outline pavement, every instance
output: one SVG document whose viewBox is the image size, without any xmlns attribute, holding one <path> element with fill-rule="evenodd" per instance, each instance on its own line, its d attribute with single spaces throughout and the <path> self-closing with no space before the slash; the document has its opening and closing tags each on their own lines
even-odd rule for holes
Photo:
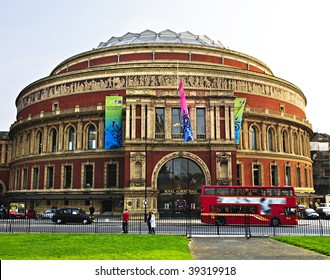
<svg viewBox="0 0 330 280">
<path fill-rule="evenodd" d="M 217 237 L 209 237 L 192 237 L 189 246 L 193 259 L 198 260 L 330 260 L 330 257 L 305 249 L 291 245 L 266 237 L 252 237 L 248 239 L 244 237 L 225 237 L 221 236 Z"/>
</svg>

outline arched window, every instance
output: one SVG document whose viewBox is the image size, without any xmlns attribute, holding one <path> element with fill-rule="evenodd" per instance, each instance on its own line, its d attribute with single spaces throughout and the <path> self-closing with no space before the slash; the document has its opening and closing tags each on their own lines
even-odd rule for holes
<svg viewBox="0 0 330 280">
<path fill-rule="evenodd" d="M 298 154 L 298 137 L 296 132 L 294 132 L 293 135 L 293 150 L 295 154 Z"/>
<path fill-rule="evenodd" d="M 282 150 L 284 153 L 288 153 L 289 152 L 288 141 L 288 135 L 287 131 L 283 130 L 282 135 Z"/>
<path fill-rule="evenodd" d="M 249 130 L 250 140 L 250 149 L 253 150 L 257 150 L 258 148 L 257 128 L 255 126 L 251 126 Z"/>
<path fill-rule="evenodd" d="M 75 130 L 71 125 L 70 128 L 68 130 L 68 149 L 69 151 L 73 151 L 75 148 Z"/>
<path fill-rule="evenodd" d="M 40 154 L 42 153 L 42 149 L 43 135 L 41 131 L 38 131 L 37 136 L 37 153 Z"/>
<path fill-rule="evenodd" d="M 88 141 L 87 145 L 87 149 L 96 149 L 96 129 L 94 125 L 89 125 L 87 129 L 87 137 L 88 135 L 87 143 Z"/>
<path fill-rule="evenodd" d="M 271 151 L 275 151 L 275 133 L 273 128 L 269 128 L 268 131 L 268 150 Z"/>
<path fill-rule="evenodd" d="M 57 150 L 57 132 L 55 128 L 53 128 L 50 133 L 51 141 L 51 152 L 56 152 Z"/>
</svg>

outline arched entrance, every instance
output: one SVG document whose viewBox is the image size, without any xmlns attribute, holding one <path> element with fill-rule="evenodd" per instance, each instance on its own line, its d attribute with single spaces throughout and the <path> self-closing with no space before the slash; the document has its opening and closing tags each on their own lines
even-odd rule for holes
<svg viewBox="0 0 330 280">
<path fill-rule="evenodd" d="M 200 214 L 200 192 L 201 186 L 208 183 L 210 177 L 208 169 L 204 162 L 202 161 L 194 155 L 187 153 L 174 153 L 169 156 L 165 157 L 158 166 L 158 171 L 155 182 L 159 193 L 157 200 L 158 210 L 159 214 L 165 216 L 177 216 L 189 214 L 196 215 Z"/>
</svg>

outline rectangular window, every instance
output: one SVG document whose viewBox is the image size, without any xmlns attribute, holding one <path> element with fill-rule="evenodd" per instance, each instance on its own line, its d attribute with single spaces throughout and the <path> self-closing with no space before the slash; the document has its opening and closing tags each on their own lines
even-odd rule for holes
<svg viewBox="0 0 330 280">
<path fill-rule="evenodd" d="M 253 165 L 253 185 L 256 186 L 260 186 L 261 184 L 261 170 L 260 165 Z"/>
<path fill-rule="evenodd" d="M 274 165 L 272 165 L 271 168 L 271 186 L 277 186 L 278 184 L 278 166 Z"/>
<path fill-rule="evenodd" d="M 117 187 L 117 164 L 107 164 L 106 169 L 106 187 L 109 188 L 113 187 Z"/>
<path fill-rule="evenodd" d="M 33 176 L 32 185 L 33 189 L 38 189 L 39 181 L 39 169 L 38 167 L 34 167 L 33 170 Z"/>
<path fill-rule="evenodd" d="M 22 189 L 24 190 L 28 189 L 27 188 L 28 181 L 27 183 L 28 176 L 28 172 L 26 168 L 23 169 L 23 173 L 22 177 L 23 175 L 22 182 Z"/>
<path fill-rule="evenodd" d="M 92 188 L 93 186 L 93 165 L 92 165 L 89 164 L 84 166 L 84 187 L 87 188 Z"/>
<path fill-rule="evenodd" d="M 287 186 L 291 186 L 292 183 L 291 178 L 291 168 L 290 166 L 286 166 L 285 169 L 285 183 Z"/>
<path fill-rule="evenodd" d="M 63 179 L 64 183 L 64 188 L 71 188 L 72 186 L 72 167 L 71 165 L 68 165 L 64 166 L 64 181 Z"/>
<path fill-rule="evenodd" d="M 197 139 L 206 139 L 206 129 L 205 112 L 205 108 L 197 108 L 196 113 L 197 117 L 196 126 L 197 135 Z"/>
<path fill-rule="evenodd" d="M 308 171 L 307 167 L 304 169 L 305 173 L 305 187 L 308 187 L 309 185 Z"/>
<path fill-rule="evenodd" d="M 156 139 L 164 139 L 165 137 L 165 109 L 163 108 L 156 108 L 156 113 L 155 126 L 155 130 L 156 136 L 155 134 Z"/>
<path fill-rule="evenodd" d="M 183 139 L 182 127 L 181 122 L 181 109 L 179 108 L 172 108 L 172 139 Z"/>
<path fill-rule="evenodd" d="M 237 185 L 242 185 L 242 173 L 241 166 L 242 168 L 241 164 L 237 164 Z"/>
<path fill-rule="evenodd" d="M 48 166 L 47 169 L 47 179 L 46 186 L 48 189 L 52 189 L 54 185 L 54 167 L 52 166 Z"/>
<path fill-rule="evenodd" d="M 298 165 L 296 171 L 297 175 L 296 173 L 297 179 L 297 187 L 302 187 L 301 182 L 301 169 Z"/>
<path fill-rule="evenodd" d="M 19 169 L 16 170 L 15 181 L 15 189 L 19 189 Z"/>
</svg>

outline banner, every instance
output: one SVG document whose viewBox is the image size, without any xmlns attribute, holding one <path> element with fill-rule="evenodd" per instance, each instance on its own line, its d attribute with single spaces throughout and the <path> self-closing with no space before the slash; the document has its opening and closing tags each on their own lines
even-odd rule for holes
<svg viewBox="0 0 330 280">
<path fill-rule="evenodd" d="M 188 108 L 186 102 L 185 94 L 183 88 L 182 81 L 180 81 L 179 92 L 180 92 L 181 110 L 182 122 L 182 126 L 184 137 L 184 142 L 189 142 L 194 140 L 193 135 L 191 124 L 189 116 Z"/>
<path fill-rule="evenodd" d="M 245 105 L 246 101 L 246 98 L 236 98 L 234 102 L 234 117 L 235 135 L 235 140 L 236 144 L 239 144 L 240 142 L 240 135 L 242 119 Z"/>
<path fill-rule="evenodd" d="M 104 149 L 114 149 L 122 147 L 122 96 L 106 96 L 105 107 L 106 105 L 105 112 L 105 140 Z"/>
</svg>

